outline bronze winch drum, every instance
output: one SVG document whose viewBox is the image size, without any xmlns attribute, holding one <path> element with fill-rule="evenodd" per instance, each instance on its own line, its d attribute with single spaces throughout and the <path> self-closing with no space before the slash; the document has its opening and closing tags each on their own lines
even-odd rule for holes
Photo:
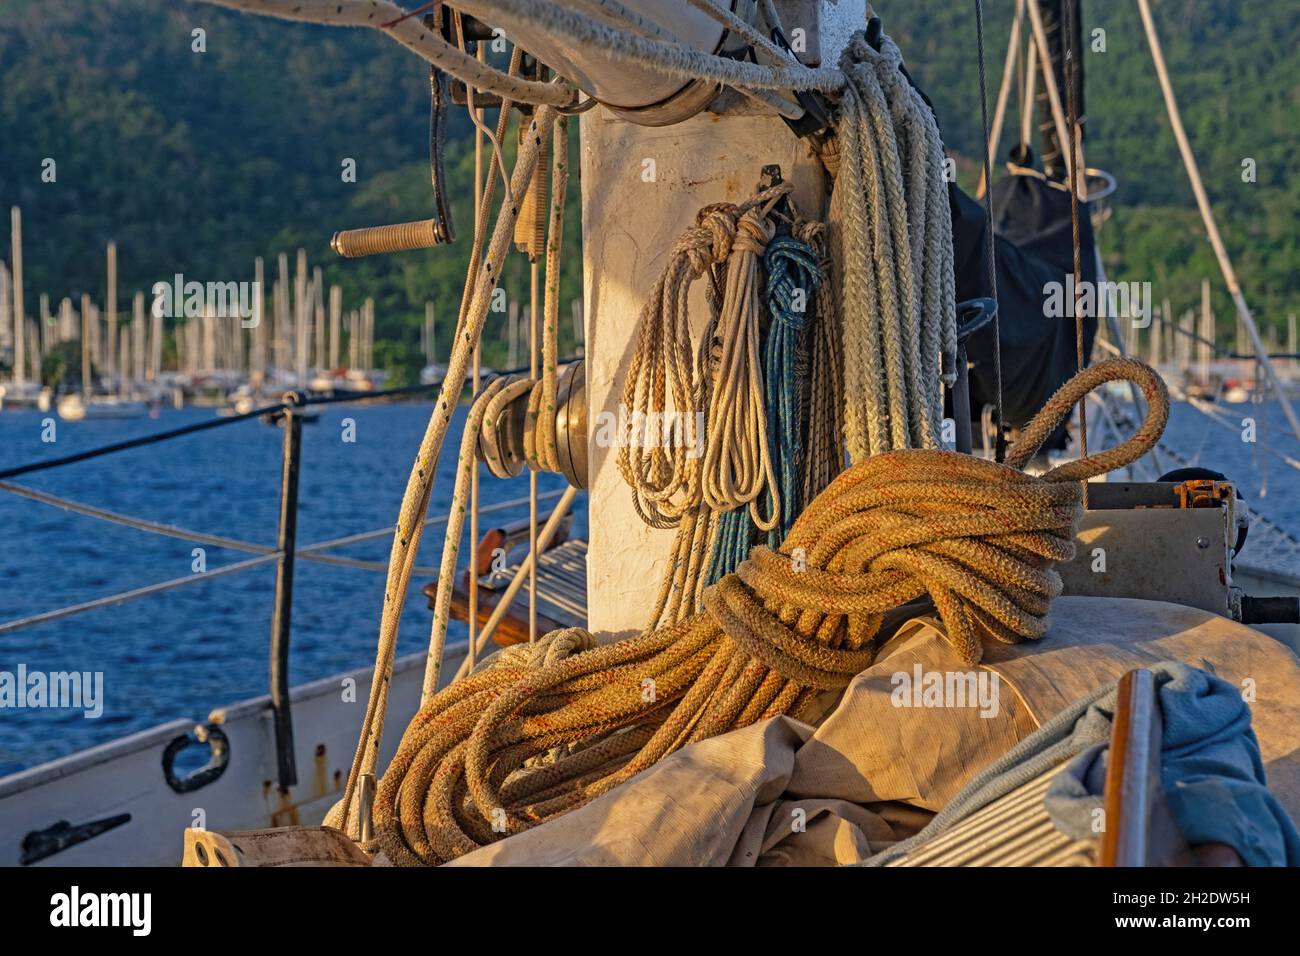
<svg viewBox="0 0 1300 956">
<path fill-rule="evenodd" d="M 556 397 L 556 450 L 560 465 L 560 472 L 574 488 L 586 489 L 588 463 L 587 406 L 585 390 L 585 362 L 579 361 L 560 368 Z M 476 457 L 487 465 L 495 477 L 506 478 L 517 476 L 525 467 L 525 437 L 530 393 L 526 391 L 508 404 L 495 423 L 484 423 L 475 446 Z M 509 382 L 521 381 L 522 376 L 510 376 Z"/>
</svg>

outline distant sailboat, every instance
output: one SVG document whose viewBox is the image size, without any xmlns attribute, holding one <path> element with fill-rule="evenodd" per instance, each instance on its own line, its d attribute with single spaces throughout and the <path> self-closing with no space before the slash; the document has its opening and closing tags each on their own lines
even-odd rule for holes
<svg viewBox="0 0 1300 956">
<path fill-rule="evenodd" d="M 82 393 L 70 393 L 60 397 L 56 404 L 56 410 L 60 417 L 67 421 L 79 421 L 87 419 L 117 419 L 143 417 L 148 410 L 146 402 L 106 396 L 83 398 Z"/>
<path fill-rule="evenodd" d="M 146 402 L 121 397 L 93 395 L 93 384 L 90 329 L 91 313 L 89 298 L 84 296 L 82 311 L 82 337 L 81 344 L 82 358 L 81 391 L 60 396 L 55 405 L 58 414 L 64 421 L 80 421 L 88 419 L 116 419 L 142 417 L 149 411 Z"/>
</svg>

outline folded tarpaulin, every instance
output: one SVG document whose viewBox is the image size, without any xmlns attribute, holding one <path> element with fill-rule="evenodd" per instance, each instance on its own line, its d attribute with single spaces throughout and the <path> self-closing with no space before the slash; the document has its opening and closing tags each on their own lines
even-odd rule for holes
<svg viewBox="0 0 1300 956">
<path fill-rule="evenodd" d="M 1233 847 L 1249 866 L 1300 865 L 1300 834 L 1284 808 L 1267 788 L 1263 761 L 1242 689 L 1204 670 L 1169 660 L 1152 666 L 1162 715 L 1161 784 L 1171 815 L 1188 845 L 1219 843 Z M 1118 683 L 1113 680 L 1080 699 L 979 773 L 921 832 L 872 858 L 867 865 L 883 865 L 919 848 L 981 809 L 1069 759 L 1069 764 L 1052 778 L 1043 803 L 1056 829 L 1077 840 L 1093 838 L 1104 791 Z"/>
<path fill-rule="evenodd" d="M 579 809 L 460 858 L 459 865 L 827 865 L 862 862 L 911 837 L 954 800 L 976 774 L 1016 748 L 1080 699 L 1135 667 L 1155 668 L 1172 659 L 1213 670 L 1230 686 L 1256 680 L 1260 698 L 1251 706 L 1261 759 L 1283 808 L 1300 814 L 1300 665 L 1287 647 L 1259 632 L 1201 610 L 1157 602 L 1128 599 L 1061 597 L 1053 603 L 1046 637 L 1016 645 L 989 645 L 974 674 L 954 657 L 946 640 L 929 624 L 914 625 L 885 645 L 873 666 L 856 676 L 828 716 L 815 727 L 781 717 L 688 746 Z M 924 693 L 901 694 L 907 682 L 917 691 L 920 674 L 978 678 L 977 686 L 993 693 L 933 707 Z M 1053 766 L 1080 751 L 1062 752 Z M 1179 729 L 1173 724 L 1166 733 L 1178 740 Z M 1089 744 L 1105 738 L 1105 727 Z"/>
<path fill-rule="evenodd" d="M 1162 715 L 1161 785 L 1171 814 L 1188 844 L 1222 843 L 1233 847 L 1249 866 L 1300 866 L 1300 834 L 1286 811 L 1267 788 L 1258 742 L 1252 729 L 1250 712 L 1239 688 L 1203 671 L 1174 662 L 1154 668 Z M 1084 838 L 1100 805 L 1109 759 L 1109 744 L 1099 741 L 1082 752 L 1051 782 L 1045 800 L 1046 809 L 1059 830 L 1077 838 Z M 1113 689 L 1091 705 L 1091 712 L 1108 721 L 1113 713 L 1115 694 Z"/>
</svg>

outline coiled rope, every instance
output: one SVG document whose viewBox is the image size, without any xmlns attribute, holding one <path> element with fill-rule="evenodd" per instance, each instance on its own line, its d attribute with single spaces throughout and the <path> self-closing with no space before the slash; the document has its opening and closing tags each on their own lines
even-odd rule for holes
<svg viewBox="0 0 1300 956">
<path fill-rule="evenodd" d="M 767 534 L 768 545 L 777 547 L 789 532 L 795 516 L 803 510 L 806 473 L 804 469 L 805 399 L 808 392 L 807 355 L 804 346 L 805 331 L 815 315 L 816 292 L 825 278 L 816 252 L 809 244 L 793 237 L 786 231 L 775 236 L 764 250 L 765 298 L 770 322 L 763 343 L 763 389 L 765 412 L 770 428 L 770 453 L 776 472 L 779 489 L 779 509 L 769 494 L 767 508 L 777 521 Z M 759 530 L 746 509 L 739 508 L 720 515 L 708 575 L 709 585 L 735 570 L 747 556 Z"/>
<path fill-rule="evenodd" d="M 716 203 L 699 210 L 695 224 L 680 235 L 638 318 L 637 340 L 621 395 L 625 418 L 616 459 L 621 475 L 633 490 L 635 510 L 646 524 L 659 529 L 677 527 L 706 500 L 716 510 L 728 510 L 755 501 L 768 478 L 775 485 L 767 455 L 756 342 L 760 318 L 757 261 L 773 231 L 766 217 L 773 203 L 791 190 L 788 183 L 762 191 L 744 204 Z M 710 276 L 710 320 L 693 351 L 687 298 L 694 281 Z M 708 428 L 700 434 L 699 414 L 708 415 Z M 712 471 L 706 489 L 705 467 Z M 722 344 L 714 356 L 714 339 Z M 720 302 L 715 290 L 725 288 Z"/>
<path fill-rule="evenodd" d="M 704 505 L 719 513 L 747 505 L 754 524 L 764 531 L 775 528 L 782 506 L 769 446 L 759 348 L 761 318 L 759 261 L 775 230 L 766 217 L 767 209 L 751 208 L 740 216 L 728 261 L 724 297 L 714 337 L 720 344 L 721 357 L 708 404 L 702 487 Z M 768 515 L 762 515 L 759 501 L 766 489 L 770 506 Z"/>
<path fill-rule="evenodd" d="M 703 592 L 704 611 L 664 628 L 535 667 L 510 659 L 452 684 L 429 701 L 413 719 L 375 795 L 374 822 L 378 846 L 398 865 L 437 864 L 576 808 L 688 744 L 780 714 L 808 717 L 824 703 L 823 692 L 841 690 L 873 660 L 884 613 L 926 593 L 933 599 L 954 650 L 967 665 L 981 658 L 981 637 L 1010 642 L 1043 636 L 1049 601 L 1061 591 L 1052 563 L 1072 558 L 1083 493 L 1081 481 L 1135 461 L 1156 443 L 1167 421 L 1170 403 L 1162 381 L 1149 367 L 1131 360 L 1109 360 L 1081 371 L 1048 400 L 1002 464 L 939 450 L 904 450 L 870 457 L 842 474 L 799 515 L 781 551 L 756 546 L 737 571 Z M 1038 479 L 1018 471 L 1085 393 L 1113 379 L 1134 381 L 1147 396 L 1148 415 L 1132 438 L 1113 449 L 1059 466 Z M 539 767 L 534 758 L 559 749 L 559 759 Z"/>
<path fill-rule="evenodd" d="M 956 330 L 951 215 L 948 203 L 943 147 L 932 112 L 901 72 L 902 57 L 891 39 L 884 37 L 878 53 L 859 32 L 852 37 L 839 63 L 847 79 L 836 127 L 840 160 L 828 219 L 837 288 L 841 296 L 844 334 L 845 432 L 850 461 L 900 448 L 937 448 L 941 432 L 942 394 L 936 370 L 942 368 L 949 385 L 955 372 Z"/>
<path fill-rule="evenodd" d="M 698 610 L 721 514 L 737 508 L 752 509 L 753 520 L 772 527 L 779 508 L 779 494 L 767 439 L 758 351 L 760 316 L 758 260 L 774 230 L 768 218 L 775 204 L 789 194 L 792 185 L 783 183 L 761 191 L 744 204 L 717 203 L 700 209 L 694 225 L 679 236 L 640 314 L 637 337 L 621 397 L 624 419 L 616 461 L 621 475 L 632 490 L 635 510 L 649 527 L 677 529 L 666 573 L 647 624 L 647 629 L 675 622 Z M 708 276 L 709 319 L 697 345 L 693 346 L 687 302 L 693 282 Z M 773 496 L 773 510 L 764 518 L 757 509 L 765 489 Z"/>
<path fill-rule="evenodd" d="M 804 455 L 805 420 L 802 399 L 808 372 L 801 343 L 811 315 L 815 316 L 816 291 L 824 280 L 817 254 L 809 244 L 791 236 L 781 235 L 768 244 L 763 261 L 767 276 L 766 295 L 771 323 L 764 349 L 764 380 L 767 416 L 775 432 L 781 507 L 775 545 L 787 536 L 796 515 L 802 511 L 803 476 L 800 471 Z"/>
</svg>

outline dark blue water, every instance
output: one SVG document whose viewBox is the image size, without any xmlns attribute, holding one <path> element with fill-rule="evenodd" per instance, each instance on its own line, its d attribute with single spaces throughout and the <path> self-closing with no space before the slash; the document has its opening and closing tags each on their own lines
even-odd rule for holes
<svg viewBox="0 0 1300 956">
<path fill-rule="evenodd" d="M 211 708 L 265 692 L 274 564 L 262 567 L 0 636 L 0 672 L 25 663 L 30 671 L 104 671 L 106 706 L 100 719 L 52 709 L 0 709 L 0 776 L 173 718 L 203 719 Z M 252 421 L 32 475 L 20 483 L 122 513 L 271 546 L 277 532 L 281 431 Z M 7 620 L 191 573 L 193 543 L 126 529 L 0 492 L 0 620 Z M 303 544 L 393 524 L 409 469 L 430 410 L 425 404 L 326 407 L 318 423 L 305 427 L 298 540 Z M 300 561 L 296 570 L 290 679 L 296 684 L 372 662 L 385 575 Z M 1267 444 L 1300 459 L 1300 444 L 1288 435 L 1278 408 L 1273 405 L 1222 406 L 1234 422 L 1253 415 L 1261 442 L 1250 444 L 1186 406 L 1176 406 L 1166 438 L 1182 455 L 1234 477 L 1249 500 L 1292 533 L 1300 533 L 1300 475 L 1262 450 Z M 42 443 L 42 413 L 0 413 L 0 468 L 73 452 L 211 417 L 211 410 L 165 411 L 158 420 L 57 423 L 57 442 Z M 399 633 L 402 654 L 427 647 L 431 613 L 418 589 L 430 579 L 419 575 L 411 588 Z M 450 498 L 462 407 L 437 476 L 433 514 L 444 514 Z M 527 495 L 527 477 L 504 481 L 484 476 L 482 486 L 485 504 Z M 336 553 L 386 562 L 390 542 L 383 538 Z M 442 529 L 432 528 L 421 545 L 420 564 L 438 564 Z M 209 569 L 248 558 L 248 554 L 207 547 Z M 342 421 L 356 421 L 356 443 L 342 442 Z M 542 475 L 541 491 L 563 488 L 562 478 Z M 574 532 L 585 535 L 585 504 L 579 511 Z M 526 507 L 491 519 L 526 516 Z M 463 626 L 453 625 L 452 639 L 464 637 Z"/>
<path fill-rule="evenodd" d="M 0 709 L 0 776 L 174 718 L 204 719 L 211 708 L 266 692 L 275 563 L 0 635 L 0 670 L 104 671 L 104 713 L 88 720 L 78 710 Z M 273 547 L 277 532 L 282 433 L 253 419 L 171 441 L 33 474 L 16 483 L 133 516 Z M 193 573 L 193 543 L 129 529 L 0 492 L 0 622 Z M 392 525 L 430 409 L 428 404 L 326 406 L 318 422 L 304 427 L 298 535 L 300 545 Z M 372 663 L 385 574 L 298 561 L 295 574 L 290 675 L 295 684 Z M 158 419 L 58 422 L 55 443 L 41 442 L 43 414 L 31 410 L 0 413 L 0 468 L 57 457 L 214 416 L 211 409 L 165 410 Z M 420 589 L 431 578 L 417 575 L 408 597 L 400 630 L 399 653 L 415 652 L 427 646 L 431 615 Z M 452 464 L 465 409 L 458 412 L 436 483 L 431 515 L 445 514 L 455 480 Z M 485 475 L 481 484 L 484 505 L 528 495 L 527 474 L 505 482 Z M 331 553 L 386 563 L 391 540 L 384 538 Z M 434 526 L 424 536 L 418 563 L 437 566 L 444 533 Z M 248 553 L 208 546 L 205 550 L 208 570 L 249 558 Z M 562 489 L 563 478 L 542 474 L 539 491 Z M 581 496 L 574 532 L 585 536 L 585 496 Z M 355 419 L 355 443 L 343 442 L 343 419 Z M 527 505 L 483 520 L 525 518 Z M 464 639 L 464 625 L 453 624 L 451 640 Z M 554 501 L 544 501 L 539 510 L 546 515 Z"/>
</svg>

